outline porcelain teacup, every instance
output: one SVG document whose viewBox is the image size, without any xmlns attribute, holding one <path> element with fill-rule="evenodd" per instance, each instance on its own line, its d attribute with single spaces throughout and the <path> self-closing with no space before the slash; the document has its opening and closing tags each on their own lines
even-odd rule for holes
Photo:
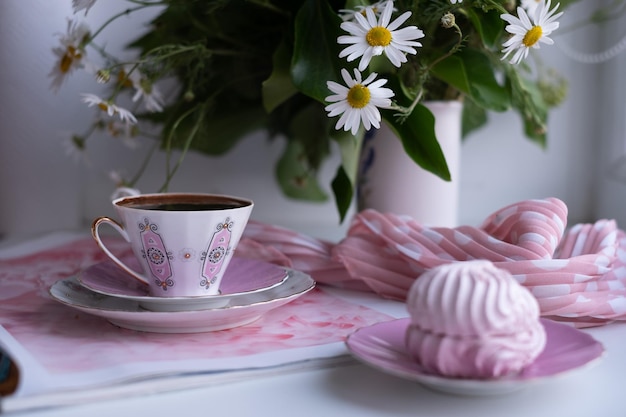
<svg viewBox="0 0 626 417">
<path fill-rule="evenodd" d="M 129 274 L 129 279 L 136 279 L 148 285 L 150 297 L 193 297 L 219 294 L 220 283 L 243 233 L 254 205 L 251 200 L 239 197 L 213 194 L 191 193 L 158 193 L 126 196 L 114 199 L 112 203 L 120 221 L 104 216 L 94 219 L 91 229 L 93 238 L 108 257 Z M 110 226 L 129 242 L 135 257 L 143 267 L 141 272 L 128 266 L 109 250 L 100 235 L 100 227 L 105 224 Z"/>
</svg>

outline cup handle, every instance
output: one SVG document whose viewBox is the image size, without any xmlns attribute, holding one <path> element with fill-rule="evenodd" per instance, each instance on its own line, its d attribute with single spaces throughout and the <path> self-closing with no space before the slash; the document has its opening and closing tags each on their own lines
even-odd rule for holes
<svg viewBox="0 0 626 417">
<path fill-rule="evenodd" d="M 107 256 L 126 272 L 138 280 L 147 285 L 149 285 L 149 280 L 145 277 L 126 265 L 106 247 L 100 236 L 99 231 L 100 226 L 104 224 L 108 224 L 115 230 L 128 242 L 130 242 L 129 236 L 120 223 L 110 217 L 102 216 L 94 220 L 91 227 L 92 236 L 98 245 Z"/>
</svg>

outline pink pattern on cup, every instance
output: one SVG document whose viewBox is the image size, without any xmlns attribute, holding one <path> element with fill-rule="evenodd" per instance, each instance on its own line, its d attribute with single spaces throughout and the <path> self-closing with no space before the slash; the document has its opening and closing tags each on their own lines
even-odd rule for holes
<svg viewBox="0 0 626 417">
<path fill-rule="evenodd" d="M 230 250 L 231 232 L 234 223 L 228 217 L 226 220 L 216 226 L 216 232 L 214 233 L 208 248 L 203 258 L 204 262 L 202 270 L 202 276 L 206 279 L 201 281 L 200 285 L 205 287 L 207 290 L 215 281 L 216 277 L 220 272 L 225 258 L 228 254 Z"/>
<path fill-rule="evenodd" d="M 143 249 L 143 255 L 152 274 L 156 278 L 156 282 L 165 292 L 170 287 L 174 285 L 174 281 L 170 279 L 172 275 L 172 271 L 169 259 L 169 255 L 161 237 L 156 231 L 158 228 L 157 224 L 151 223 L 147 217 L 144 222 L 139 224 Z"/>
</svg>

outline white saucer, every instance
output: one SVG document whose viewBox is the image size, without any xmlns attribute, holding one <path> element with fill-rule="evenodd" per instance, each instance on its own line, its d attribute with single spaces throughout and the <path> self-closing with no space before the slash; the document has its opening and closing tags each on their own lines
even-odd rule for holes
<svg viewBox="0 0 626 417">
<path fill-rule="evenodd" d="M 266 290 L 231 297 L 226 306 L 189 311 L 150 311 L 141 307 L 137 301 L 96 293 L 82 286 L 76 276 L 56 282 L 49 291 L 53 299 L 63 304 L 89 314 L 105 318 L 114 325 L 133 330 L 162 333 L 193 333 L 223 330 L 242 326 L 258 319 L 267 312 L 296 299 L 314 288 L 316 282 L 309 276 L 299 271 L 287 270 L 287 277 L 283 284 Z"/>
<path fill-rule="evenodd" d="M 377 369 L 390 374 L 414 381 L 437 391 L 453 394 L 471 396 L 483 396 L 509 393 L 523 388 L 534 382 L 557 376 L 592 363 L 602 356 L 605 350 L 602 344 L 589 335 L 567 325 L 544 319 L 540 319 L 547 333 L 547 343 L 544 350 L 533 363 L 522 370 L 519 374 L 496 379 L 457 379 L 426 373 L 415 360 L 408 355 L 405 345 L 405 335 L 410 319 L 406 318 L 379 323 L 359 329 L 347 338 L 346 344 L 350 352 L 361 361 Z"/>
<path fill-rule="evenodd" d="M 200 309 L 217 308 L 227 305 L 232 299 L 258 292 L 263 292 L 283 284 L 287 278 L 288 274 L 286 269 L 266 262 L 234 257 L 231 262 L 220 285 L 220 295 L 213 295 L 186 297 L 156 297 L 148 295 L 148 287 L 132 277 L 120 268 L 113 261 L 108 260 L 95 264 L 87 268 L 78 275 L 78 281 L 85 287 L 95 292 L 114 297 L 137 301 L 141 307 L 154 311 L 187 311 Z M 130 257 L 123 260 L 129 264 L 137 263 L 134 258 Z M 138 264 L 135 269 L 140 269 Z"/>
</svg>

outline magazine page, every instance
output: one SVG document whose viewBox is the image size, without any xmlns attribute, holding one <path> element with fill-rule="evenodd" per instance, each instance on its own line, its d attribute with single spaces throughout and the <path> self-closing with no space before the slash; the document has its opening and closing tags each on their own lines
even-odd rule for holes
<svg viewBox="0 0 626 417">
<path fill-rule="evenodd" d="M 348 334 L 360 327 L 391 319 L 390 315 L 349 300 L 348 292 L 327 289 L 318 286 L 300 297 L 267 312 L 254 322 L 223 331 L 174 334 L 138 331 L 117 327 L 102 317 L 64 305 L 51 297 L 49 289 L 57 281 L 70 279 L 86 267 L 103 260 L 102 253 L 90 238 L 80 238 L 41 250 L 0 260 L 0 284 L 2 288 L 0 310 L 0 347 L 15 363 L 19 371 L 19 383 L 14 393 L 2 399 L 0 410 L 4 412 L 28 408 L 88 401 L 108 395 L 119 395 L 119 390 L 127 394 L 177 389 L 214 380 L 235 380 L 239 378 L 324 365 L 328 366 L 349 361 L 343 342 Z M 172 320 L 172 313 L 147 311 L 144 313 Z M 119 241 L 119 249 L 123 251 L 124 243 Z M 357 294 L 365 299 L 374 296 Z"/>
</svg>

